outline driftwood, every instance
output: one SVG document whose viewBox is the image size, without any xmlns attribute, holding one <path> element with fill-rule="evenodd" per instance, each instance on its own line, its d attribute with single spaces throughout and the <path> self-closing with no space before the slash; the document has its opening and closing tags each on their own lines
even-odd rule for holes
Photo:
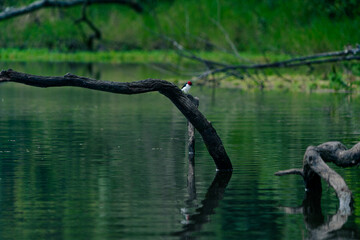
<svg viewBox="0 0 360 240">
<path fill-rule="evenodd" d="M 360 143 L 354 145 L 351 149 L 347 149 L 341 142 L 332 142 L 328 142 L 315 146 L 309 146 L 306 151 L 303 160 L 303 169 L 292 169 L 276 172 L 275 175 L 280 176 L 292 174 L 296 174 L 303 177 L 305 184 L 305 188 L 307 192 L 321 194 L 322 190 L 321 182 L 321 178 L 325 180 L 334 190 L 339 200 L 339 211 L 344 214 L 349 214 L 352 210 L 353 199 L 352 194 L 342 177 L 329 167 L 325 162 L 331 162 L 341 167 L 352 167 L 360 164 Z"/>
<path fill-rule="evenodd" d="M 135 1 L 127 0 L 78 0 L 64 1 L 58 0 L 60 1 L 54 0 L 38 0 L 26 6 L 18 7 L 7 7 L 4 11 L 0 12 L 0 21 L 8 19 L 33 12 L 43 8 L 56 7 L 67 8 L 87 4 L 87 5 L 96 4 L 118 4 L 125 5 L 131 8 L 137 12 L 142 12 L 143 8 L 140 4 Z"/>
<path fill-rule="evenodd" d="M 38 87 L 54 87 L 71 86 L 121 94 L 137 94 L 155 91 L 157 91 L 170 99 L 173 103 L 188 120 L 197 130 L 201 135 L 207 148 L 215 163 L 218 170 L 232 170 L 232 165 L 220 138 L 211 124 L 184 93 L 175 85 L 167 81 L 155 79 L 148 79 L 140 81 L 127 83 L 106 81 L 101 81 L 84 77 L 80 77 L 72 74 L 67 74 L 64 76 L 53 77 L 55 76 L 39 76 L 13 71 L 12 69 L 0 72 L 0 82 L 15 82 Z"/>
</svg>

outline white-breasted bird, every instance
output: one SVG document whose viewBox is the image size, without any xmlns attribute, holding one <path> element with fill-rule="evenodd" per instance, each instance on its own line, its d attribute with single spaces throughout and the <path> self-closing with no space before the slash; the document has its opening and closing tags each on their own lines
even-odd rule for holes
<svg viewBox="0 0 360 240">
<path fill-rule="evenodd" d="M 185 84 L 184 84 L 181 90 L 185 93 L 187 94 L 189 91 L 192 85 L 192 83 L 193 82 L 189 81 Z"/>
</svg>

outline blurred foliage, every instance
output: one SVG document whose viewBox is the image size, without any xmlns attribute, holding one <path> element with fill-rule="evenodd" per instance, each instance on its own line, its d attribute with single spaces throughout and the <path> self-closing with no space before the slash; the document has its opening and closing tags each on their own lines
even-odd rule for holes
<svg viewBox="0 0 360 240">
<path fill-rule="evenodd" d="M 342 49 L 346 45 L 350 44 L 355 45 L 360 37 L 358 29 L 360 18 L 360 2 L 353 0 L 319 0 L 313 1 L 291 0 L 287 1 L 271 0 L 248 1 L 242 0 L 200 0 L 195 3 L 189 0 L 143 0 L 139 1 L 144 7 L 144 13 L 137 13 L 128 7 L 115 4 L 100 4 L 88 6 L 87 15 L 102 32 L 102 39 L 96 42 L 95 50 L 129 50 L 136 49 L 147 50 L 172 48 L 172 44 L 164 39 L 164 35 L 174 39 L 188 49 L 212 51 L 218 50 L 232 52 L 230 41 L 239 52 L 302 54 Z M 86 49 L 86 37 L 93 33 L 86 24 L 74 24 L 81 16 L 81 6 L 67 9 L 55 8 L 47 8 L 22 16 L 0 22 L 0 26 L 4 33 L 0 35 L 0 48 L 46 48 L 67 51 L 82 50 Z M 33 0 L 18 0 L 14 1 L 4 0 L 0 2 L 1 8 L 22 6 L 33 2 Z"/>
<path fill-rule="evenodd" d="M 314 1 L 310 1 L 315 4 L 319 4 L 321 6 L 331 19 L 342 18 L 347 17 L 354 18 L 360 14 L 360 1 L 356 0 L 318 0 Z"/>
</svg>

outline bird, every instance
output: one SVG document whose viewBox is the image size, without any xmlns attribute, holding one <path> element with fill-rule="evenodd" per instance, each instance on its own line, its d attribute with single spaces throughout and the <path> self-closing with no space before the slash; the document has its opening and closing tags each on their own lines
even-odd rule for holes
<svg viewBox="0 0 360 240">
<path fill-rule="evenodd" d="M 189 81 L 188 82 L 184 84 L 181 90 L 185 93 L 187 94 L 189 92 L 192 85 L 192 83 L 193 82 Z"/>
</svg>

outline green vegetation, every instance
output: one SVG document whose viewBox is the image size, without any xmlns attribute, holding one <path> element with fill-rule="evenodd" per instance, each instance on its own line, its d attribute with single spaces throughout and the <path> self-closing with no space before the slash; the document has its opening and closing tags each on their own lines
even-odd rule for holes
<svg viewBox="0 0 360 240">
<path fill-rule="evenodd" d="M 232 77 L 228 77 L 224 79 L 219 83 L 221 87 L 230 88 L 240 88 L 246 90 L 256 90 L 262 88 L 269 90 L 276 90 L 297 92 L 312 91 L 353 91 L 360 92 L 360 64 L 356 63 L 347 63 L 343 64 L 333 64 L 325 66 L 318 66 L 309 74 L 309 67 L 302 67 L 294 69 L 269 69 L 262 73 L 252 72 L 251 76 L 245 75 L 243 79 L 239 79 Z M 194 64 L 191 60 L 182 58 L 173 51 L 156 50 L 152 51 L 142 51 L 138 50 L 126 51 L 116 51 L 96 52 L 82 51 L 67 53 L 56 51 L 50 51 L 46 49 L 30 49 L 26 50 L 12 49 L 0 49 L 0 61 L 5 62 L 37 62 L 52 63 L 56 62 L 101 63 L 121 64 L 126 63 L 135 63 L 139 64 L 156 63 L 164 63 L 177 64 L 181 63 L 185 65 Z M 242 53 L 241 56 L 253 62 L 278 61 L 287 59 L 286 55 L 267 55 L 266 60 L 264 56 L 248 53 Z M 225 59 L 229 63 L 236 64 L 238 59 L 232 55 L 218 52 L 198 52 L 197 54 L 204 58 L 214 60 Z M 177 84 L 181 76 L 175 77 L 171 77 L 167 76 L 166 79 Z M 197 80 L 197 84 L 212 84 L 209 78 L 208 79 Z M 86 72 L 81 74 L 87 74 Z M 141 76 L 146 78 L 147 76 Z"/>
<path fill-rule="evenodd" d="M 288 1 L 270 0 L 249 1 L 225 0 L 200 0 L 195 2 L 188 0 L 164 0 L 152 1 L 142 0 L 145 11 L 139 14 L 128 7 L 114 4 L 92 5 L 87 8 L 87 16 L 102 33 L 102 38 L 95 41 L 94 51 L 87 51 L 86 41 L 93 32 L 84 23 L 75 24 L 76 19 L 81 18 L 82 7 L 63 8 L 47 8 L 8 20 L 0 21 L 0 27 L 5 34 L 0 34 L 0 61 L 78 62 L 125 63 L 148 63 L 195 64 L 190 60 L 184 59 L 177 55 L 171 42 L 165 39 L 165 36 L 175 40 L 186 48 L 207 59 L 234 64 L 241 62 L 263 63 L 288 59 L 292 56 L 302 56 L 319 52 L 340 50 L 349 45 L 355 45 L 360 37 L 358 29 L 360 25 L 360 1 L 344 0 L 292 0 Z M 329 64 L 324 67 L 316 67 L 315 71 L 308 68 L 268 70 L 263 75 L 252 72 L 250 77 L 244 73 L 244 79 L 227 78 L 219 84 L 225 87 L 236 87 L 244 89 L 276 89 L 296 91 L 359 91 L 360 65 L 354 62 L 340 65 Z M 0 7 L 17 7 L 29 4 L 34 0 L 5 1 L 0 2 Z M 238 51 L 238 58 L 233 52 Z"/>
<path fill-rule="evenodd" d="M 194 61 L 179 56 L 175 51 L 160 50 L 142 51 L 144 50 L 112 51 L 87 51 L 65 52 L 56 50 L 40 49 L 36 49 L 0 48 L 0 61 L 17 61 L 60 62 L 81 62 L 88 63 L 86 62 L 108 63 L 169 63 L 176 64 L 180 61 L 183 63 L 194 63 Z M 239 60 L 236 56 L 221 52 L 215 52 L 197 51 L 196 55 L 208 60 L 219 61 L 220 60 L 229 64 L 237 64 Z M 241 57 L 253 62 L 264 62 L 265 58 L 263 55 L 248 53 L 241 53 Z M 266 55 L 267 60 L 276 61 L 284 60 L 288 57 L 284 55 L 273 55 Z"/>
<path fill-rule="evenodd" d="M 143 1 L 145 13 L 137 13 L 128 7 L 113 4 L 93 5 L 87 8 L 88 16 L 102 33 L 102 39 L 96 42 L 95 49 L 110 50 L 126 50 L 137 49 L 148 50 L 172 48 L 171 44 L 157 34 L 165 35 L 175 39 L 187 48 L 192 49 L 212 51 L 223 49 L 230 50 L 229 42 L 224 39 L 226 34 L 239 52 L 264 53 L 307 54 L 331 50 L 338 50 L 349 44 L 356 44 L 360 36 L 358 29 L 360 22 L 360 2 L 349 0 L 294 0 L 286 1 L 270 0 L 248 1 L 228 0 L 224 1 L 214 0 L 201 0 L 197 1 L 183 0 L 171 1 L 167 0 L 149 1 Z M 86 49 L 86 37 L 93 33 L 85 24 L 74 24 L 75 20 L 81 17 L 81 6 L 68 9 L 54 8 L 46 8 L 33 13 L 0 22 L 0 26 L 4 34 L 0 34 L 0 48 L 45 48 L 66 51 Z M 34 1 L 32 0 L 19 0 L 15 1 L 1 1 L 2 8 L 22 6 Z"/>
<path fill-rule="evenodd" d="M 173 62 L 178 56 L 175 52 L 154 51 L 149 51 L 147 52 L 138 50 L 126 51 L 117 51 L 95 52 L 87 51 L 67 52 L 55 51 L 57 50 L 50 51 L 46 49 L 28 49 L 24 50 L 16 49 L 0 49 L 0 61 L 26 61 L 49 62 L 81 62 L 86 63 L 90 62 L 103 63 L 138 63 L 161 62 L 165 61 L 168 62 Z"/>
</svg>

